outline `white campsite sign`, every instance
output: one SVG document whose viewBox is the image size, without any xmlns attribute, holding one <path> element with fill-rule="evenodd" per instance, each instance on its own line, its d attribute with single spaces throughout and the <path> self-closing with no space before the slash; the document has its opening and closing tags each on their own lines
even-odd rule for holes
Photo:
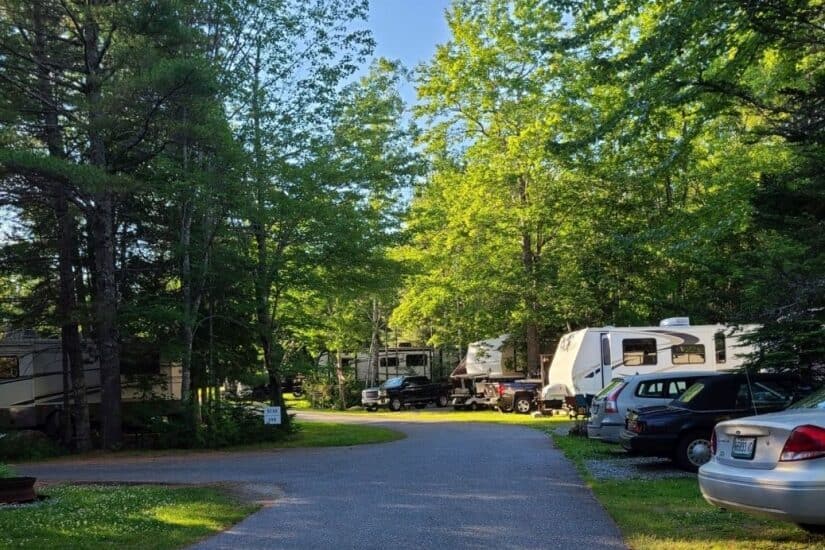
<svg viewBox="0 0 825 550">
<path fill-rule="evenodd" d="M 281 424 L 281 407 L 275 406 L 269 407 L 264 407 L 264 424 L 273 424 L 277 425 Z"/>
</svg>

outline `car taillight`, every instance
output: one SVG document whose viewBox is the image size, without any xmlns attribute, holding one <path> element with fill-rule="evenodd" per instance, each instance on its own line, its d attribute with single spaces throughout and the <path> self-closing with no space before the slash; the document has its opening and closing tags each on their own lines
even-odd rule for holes
<svg viewBox="0 0 825 550">
<path fill-rule="evenodd" d="M 825 429 L 817 426 L 809 425 L 803 425 L 794 429 L 783 448 L 780 457 L 780 461 L 795 461 L 812 459 L 814 458 L 825 457 Z"/>
<path fill-rule="evenodd" d="M 716 456 L 717 446 L 716 432 L 714 428 L 711 434 L 710 444 L 711 454 L 712 456 Z"/>
<path fill-rule="evenodd" d="M 503 384 L 498 384 L 497 387 L 497 389 L 499 397 L 501 397 L 504 395 L 505 389 Z"/>
<path fill-rule="evenodd" d="M 621 383 L 612 391 L 608 395 L 605 400 L 605 412 L 610 413 L 618 413 L 617 400 L 621 392 L 627 384 Z"/>
</svg>

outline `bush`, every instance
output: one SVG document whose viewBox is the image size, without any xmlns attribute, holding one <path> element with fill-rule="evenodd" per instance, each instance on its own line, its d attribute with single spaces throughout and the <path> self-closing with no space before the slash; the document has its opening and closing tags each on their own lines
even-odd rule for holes
<svg viewBox="0 0 825 550">
<path fill-rule="evenodd" d="M 148 420 L 145 430 L 144 439 L 151 442 L 151 446 L 159 448 L 219 448 L 229 446 L 279 440 L 292 433 L 294 429 L 286 430 L 283 426 L 267 425 L 263 424 L 263 415 L 260 408 L 249 403 L 221 400 L 202 405 L 200 422 L 196 422 L 192 416 L 195 411 L 188 411 L 183 414 L 153 417 Z"/>
<path fill-rule="evenodd" d="M 4 478 L 13 477 L 16 475 L 13 469 L 7 465 L 3 463 L 0 463 L 0 478 Z"/>
<path fill-rule="evenodd" d="M 67 453 L 64 449 L 42 432 L 31 430 L 18 430 L 0 434 L 0 460 L 32 460 L 57 456 Z"/>
<path fill-rule="evenodd" d="M 338 385 L 337 381 L 329 381 L 325 376 L 321 376 L 314 374 L 307 377 L 303 383 L 303 389 L 313 408 L 327 409 L 338 407 L 340 399 Z M 361 392 L 364 388 L 364 384 L 356 379 L 354 374 L 348 374 L 345 379 L 345 397 L 346 401 L 344 409 L 361 403 Z"/>
</svg>

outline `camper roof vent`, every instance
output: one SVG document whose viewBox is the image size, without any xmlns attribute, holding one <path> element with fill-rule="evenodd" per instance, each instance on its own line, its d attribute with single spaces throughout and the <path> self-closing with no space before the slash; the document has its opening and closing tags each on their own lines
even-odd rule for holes
<svg viewBox="0 0 825 550">
<path fill-rule="evenodd" d="M 674 317 L 661 320 L 659 326 L 663 327 L 682 326 L 690 326 L 690 322 L 689 317 Z"/>
</svg>

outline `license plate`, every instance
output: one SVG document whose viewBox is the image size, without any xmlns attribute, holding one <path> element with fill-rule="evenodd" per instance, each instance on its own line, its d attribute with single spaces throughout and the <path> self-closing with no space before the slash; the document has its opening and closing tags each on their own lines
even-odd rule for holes
<svg viewBox="0 0 825 550">
<path fill-rule="evenodd" d="M 731 456 L 735 458 L 746 459 L 750 460 L 754 457 L 756 438 L 752 437 L 734 437 L 731 450 Z"/>
</svg>

